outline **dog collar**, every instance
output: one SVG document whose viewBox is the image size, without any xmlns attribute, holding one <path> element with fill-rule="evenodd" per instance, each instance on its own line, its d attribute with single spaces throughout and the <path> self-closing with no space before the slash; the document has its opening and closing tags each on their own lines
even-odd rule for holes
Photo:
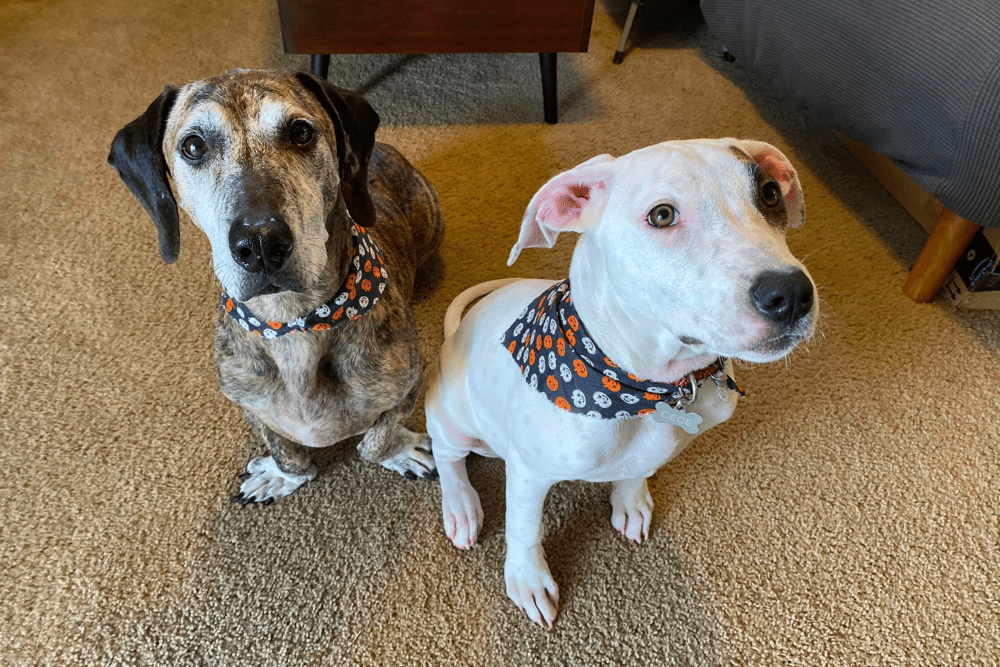
<svg viewBox="0 0 1000 667">
<path fill-rule="evenodd" d="M 604 419 L 620 419 L 656 413 L 658 402 L 673 406 L 693 395 L 692 380 L 696 388 L 709 377 L 718 385 L 743 394 L 743 390 L 725 373 L 725 359 L 720 358 L 705 368 L 674 382 L 658 382 L 641 379 L 622 370 L 601 351 L 590 337 L 572 303 L 569 280 L 565 279 L 547 289 L 524 310 L 504 334 L 502 344 L 519 365 L 525 381 L 562 410 Z"/>
<path fill-rule="evenodd" d="M 318 331 L 329 330 L 347 320 L 356 320 L 376 305 L 386 286 L 387 274 L 380 250 L 365 228 L 355 224 L 352 233 L 354 249 L 351 262 L 353 269 L 333 298 L 307 315 L 290 322 L 266 321 L 254 316 L 247 306 L 222 293 L 221 306 L 245 331 L 270 339 L 303 331 Z"/>
</svg>

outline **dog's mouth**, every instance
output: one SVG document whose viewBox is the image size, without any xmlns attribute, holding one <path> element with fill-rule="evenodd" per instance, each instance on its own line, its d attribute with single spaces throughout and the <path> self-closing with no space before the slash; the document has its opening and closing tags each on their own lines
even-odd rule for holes
<svg viewBox="0 0 1000 667">
<path fill-rule="evenodd" d="M 794 330 L 761 341 L 741 352 L 730 356 L 756 363 L 768 363 L 783 358 L 792 352 L 797 346 L 810 338 L 810 331 Z"/>
<path fill-rule="evenodd" d="M 279 287 L 278 285 L 271 283 L 259 290 L 255 296 L 262 296 L 267 295 L 276 294 L 282 291 L 286 291 L 286 288 Z"/>
<path fill-rule="evenodd" d="M 303 293 L 309 289 L 299 281 L 290 276 L 272 275 L 264 275 L 259 274 L 244 280 L 236 289 L 230 292 L 234 297 L 244 302 L 257 297 L 274 295 L 282 293 Z"/>
<path fill-rule="evenodd" d="M 768 340 L 763 343 L 760 350 L 766 352 L 780 353 L 789 351 L 802 340 L 803 336 L 798 334 L 786 333 Z"/>
</svg>

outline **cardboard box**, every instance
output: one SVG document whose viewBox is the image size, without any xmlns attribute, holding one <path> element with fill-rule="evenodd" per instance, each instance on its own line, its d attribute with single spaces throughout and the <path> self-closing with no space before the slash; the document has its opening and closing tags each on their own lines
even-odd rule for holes
<svg viewBox="0 0 1000 667">
<path fill-rule="evenodd" d="M 983 309 L 1000 309 L 1000 263 L 998 263 L 998 249 L 1000 249 L 1000 229 L 990 228 L 982 228 L 969 244 L 964 255 L 959 258 L 950 277 L 941 291 L 954 305 L 966 308 Z"/>
</svg>

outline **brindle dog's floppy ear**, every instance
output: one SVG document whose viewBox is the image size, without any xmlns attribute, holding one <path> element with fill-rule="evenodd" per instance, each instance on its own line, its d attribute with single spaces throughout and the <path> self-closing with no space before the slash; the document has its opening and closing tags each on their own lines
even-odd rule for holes
<svg viewBox="0 0 1000 667">
<path fill-rule="evenodd" d="M 295 76 L 309 92 L 318 99 L 335 126 L 338 157 L 342 193 L 349 213 L 355 222 L 367 228 L 375 223 L 375 210 L 368 191 L 368 166 L 375 140 L 375 133 L 380 121 L 378 114 L 360 94 L 335 87 L 325 80 L 305 72 L 299 72 Z"/>
<path fill-rule="evenodd" d="M 161 149 L 167 118 L 177 96 L 178 88 L 168 84 L 160 95 L 152 102 L 144 113 L 120 130 L 113 140 L 108 161 L 117 171 L 121 179 L 150 216 L 158 229 L 160 254 L 168 264 L 176 261 L 179 251 L 179 227 L 178 208 L 168 182 L 166 161 Z"/>
</svg>

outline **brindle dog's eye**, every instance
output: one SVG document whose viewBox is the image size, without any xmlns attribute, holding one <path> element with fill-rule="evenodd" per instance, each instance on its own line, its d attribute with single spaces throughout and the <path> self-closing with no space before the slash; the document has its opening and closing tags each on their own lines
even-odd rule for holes
<svg viewBox="0 0 1000 667">
<path fill-rule="evenodd" d="M 194 134 L 185 138 L 181 145 L 181 150 L 186 158 L 196 161 L 201 159 L 207 151 L 207 146 L 204 140 L 199 136 Z"/>
<path fill-rule="evenodd" d="M 671 227 L 677 224 L 677 214 L 676 210 L 672 205 L 666 204 L 662 204 L 651 209 L 647 215 L 647 220 L 650 225 L 657 228 Z"/>
<path fill-rule="evenodd" d="M 314 136 L 314 129 L 309 123 L 303 120 L 298 120 L 291 125 L 290 132 L 290 138 L 293 143 L 299 145 L 305 145 L 310 143 Z"/>
<path fill-rule="evenodd" d="M 781 201 L 781 193 L 780 186 L 776 183 L 772 181 L 764 184 L 761 190 L 762 200 L 765 205 L 769 207 L 776 207 Z"/>
</svg>

